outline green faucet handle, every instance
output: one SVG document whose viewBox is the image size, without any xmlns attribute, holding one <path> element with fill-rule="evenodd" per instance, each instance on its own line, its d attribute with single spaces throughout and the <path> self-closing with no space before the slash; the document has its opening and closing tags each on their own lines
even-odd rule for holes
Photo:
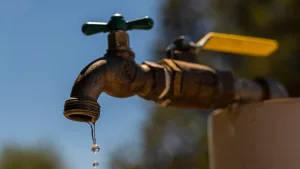
<svg viewBox="0 0 300 169">
<path fill-rule="evenodd" d="M 144 30 L 148 30 L 152 28 L 154 24 L 153 20 L 150 18 L 146 16 L 146 17 L 130 21 L 125 21 L 123 16 L 122 15 L 117 13 L 113 15 L 108 23 L 102 22 L 86 22 L 82 27 L 82 32 L 86 35 L 92 35 L 98 33 L 103 33 L 121 30 L 125 31 L 137 29 Z"/>
</svg>

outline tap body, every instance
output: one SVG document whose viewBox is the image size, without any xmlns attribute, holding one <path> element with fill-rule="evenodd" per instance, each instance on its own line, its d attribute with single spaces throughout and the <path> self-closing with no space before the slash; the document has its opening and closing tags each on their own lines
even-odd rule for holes
<svg viewBox="0 0 300 169">
<path fill-rule="evenodd" d="M 153 62 L 144 62 L 138 65 L 134 59 L 134 54 L 129 46 L 129 39 L 127 33 L 121 30 L 110 33 L 108 37 L 108 49 L 105 55 L 101 58 L 97 59 L 85 67 L 78 76 L 73 86 L 70 97 L 65 103 L 64 114 L 68 119 L 80 122 L 94 122 L 98 120 L 100 113 L 100 106 L 97 101 L 101 93 L 104 92 L 113 97 L 124 98 L 137 95 L 147 100 L 151 100 L 163 106 L 169 106 L 183 108 L 208 109 L 212 109 L 224 107 L 237 101 L 237 99 L 247 101 L 258 101 L 278 97 L 287 97 L 286 91 L 276 83 L 264 80 L 251 81 L 235 79 L 232 73 L 227 71 L 218 71 L 203 65 L 170 59 L 163 59 L 157 63 Z M 267 87 L 269 85 L 278 87 Z M 270 91 L 277 94 L 271 94 Z"/>
</svg>

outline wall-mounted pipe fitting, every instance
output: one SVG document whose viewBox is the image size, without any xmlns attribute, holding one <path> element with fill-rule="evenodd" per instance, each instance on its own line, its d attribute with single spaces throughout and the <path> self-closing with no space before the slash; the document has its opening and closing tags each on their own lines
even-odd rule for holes
<svg viewBox="0 0 300 169">
<path fill-rule="evenodd" d="M 114 97 L 123 98 L 138 95 L 144 99 L 151 100 L 163 106 L 167 106 L 183 108 L 208 109 L 213 109 L 225 107 L 236 102 L 246 103 L 265 100 L 274 98 L 287 97 L 287 93 L 281 85 L 270 80 L 264 79 L 257 80 L 235 79 L 231 72 L 222 71 L 218 71 L 206 66 L 202 65 L 169 59 L 164 59 L 157 63 L 151 62 L 145 62 L 140 65 L 136 63 L 133 59 L 126 57 L 105 55 L 104 57 L 93 62 L 82 71 L 75 82 L 72 90 L 70 98 L 65 104 L 65 108 L 64 115 L 71 120 L 84 122 L 95 121 L 99 118 L 100 112 L 100 106 L 97 102 L 99 96 L 103 91 Z"/>
<path fill-rule="evenodd" d="M 170 85 L 170 89 L 168 93 L 164 98 L 159 100 L 158 103 L 163 106 L 171 106 L 185 108 L 193 108 L 204 109 L 217 108 L 225 106 L 233 102 L 234 94 L 234 78 L 231 72 L 223 72 L 217 71 L 209 67 L 203 65 L 181 61 L 169 59 L 164 59 L 158 63 L 164 65 L 170 73 L 171 79 Z"/>
<path fill-rule="evenodd" d="M 182 108 L 213 109 L 225 107 L 236 102 L 249 102 L 282 97 L 288 97 L 287 93 L 281 85 L 270 80 L 261 78 L 253 81 L 242 79 L 235 79 L 231 72 L 223 71 L 218 71 L 203 65 L 171 59 L 164 59 L 157 63 L 151 62 L 144 62 L 138 65 L 134 60 L 135 55 L 130 47 L 128 34 L 124 31 L 134 29 L 151 29 L 153 25 L 153 20 L 147 17 L 138 20 L 126 22 L 121 14 L 115 14 L 108 23 L 87 23 L 83 25 L 82 30 L 86 35 L 90 35 L 101 32 L 110 32 L 108 39 L 108 49 L 104 57 L 97 59 L 85 67 L 78 76 L 73 86 L 70 97 L 65 103 L 64 110 L 64 114 L 68 119 L 80 122 L 93 122 L 97 121 L 100 115 L 100 106 L 97 102 L 98 98 L 102 92 L 114 97 L 123 98 L 130 97 L 134 95 L 138 95 L 144 99 L 151 100 L 163 106 L 169 106 Z M 186 55 L 186 53 L 173 50 L 180 55 Z"/>
</svg>

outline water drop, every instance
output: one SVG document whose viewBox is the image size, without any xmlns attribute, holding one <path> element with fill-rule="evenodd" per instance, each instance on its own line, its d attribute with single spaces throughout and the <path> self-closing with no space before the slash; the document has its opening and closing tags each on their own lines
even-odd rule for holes
<svg viewBox="0 0 300 169">
<path fill-rule="evenodd" d="M 100 147 L 96 144 L 93 144 L 91 148 L 91 151 L 95 153 L 95 154 L 99 152 L 100 151 Z"/>
<path fill-rule="evenodd" d="M 93 167 L 95 168 L 99 166 L 99 163 L 96 161 L 93 162 Z"/>
<path fill-rule="evenodd" d="M 86 122 L 90 125 L 91 131 L 91 132 L 93 144 L 96 144 L 96 140 L 95 131 L 95 122 L 89 123 L 91 122 Z"/>
</svg>

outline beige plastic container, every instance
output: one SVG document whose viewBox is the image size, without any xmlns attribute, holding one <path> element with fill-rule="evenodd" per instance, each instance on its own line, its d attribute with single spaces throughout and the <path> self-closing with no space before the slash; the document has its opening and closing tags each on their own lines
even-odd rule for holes
<svg viewBox="0 0 300 169">
<path fill-rule="evenodd" d="M 210 169 L 300 169 L 300 98 L 291 98 L 287 99 L 274 100 L 258 103 L 240 106 L 230 109 L 220 109 L 215 111 L 210 117 L 208 125 L 208 139 L 210 158 Z"/>
</svg>

